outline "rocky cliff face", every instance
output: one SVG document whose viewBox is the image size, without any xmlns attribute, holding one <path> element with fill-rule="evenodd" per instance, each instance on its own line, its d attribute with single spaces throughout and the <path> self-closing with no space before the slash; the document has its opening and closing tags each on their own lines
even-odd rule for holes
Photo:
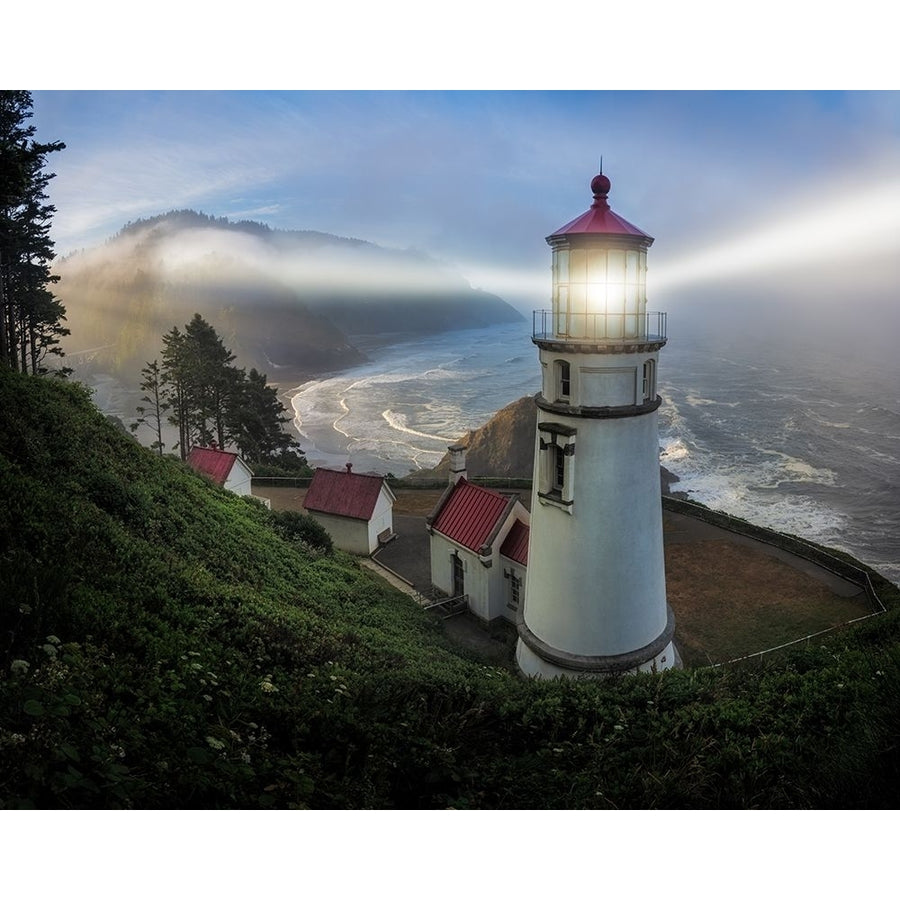
<svg viewBox="0 0 900 900">
<path fill-rule="evenodd" d="M 484 425 L 463 436 L 459 442 L 467 447 L 466 463 L 468 472 L 473 476 L 528 478 L 532 477 L 536 408 L 532 395 L 513 402 L 499 411 Z M 415 473 L 411 477 L 449 477 L 449 454 L 446 454 L 439 464 L 429 472 Z"/>
<path fill-rule="evenodd" d="M 483 426 L 467 433 L 459 442 L 467 447 L 466 463 L 469 476 L 523 478 L 531 478 L 533 473 L 534 448 L 537 408 L 532 395 L 513 402 L 499 411 Z M 449 452 L 434 469 L 408 475 L 407 480 L 421 480 L 439 478 L 449 478 Z M 662 466 L 660 470 L 662 492 L 668 494 L 678 478 Z"/>
</svg>

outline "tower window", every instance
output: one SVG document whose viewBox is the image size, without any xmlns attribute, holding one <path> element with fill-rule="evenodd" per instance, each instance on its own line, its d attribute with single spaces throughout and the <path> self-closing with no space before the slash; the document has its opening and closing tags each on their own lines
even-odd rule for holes
<svg viewBox="0 0 900 900">
<path fill-rule="evenodd" d="M 571 395 L 571 371 L 569 361 L 558 360 L 556 364 L 557 376 L 557 399 L 563 402 L 568 402 Z"/>
<path fill-rule="evenodd" d="M 540 484 L 538 496 L 542 499 L 571 511 L 574 498 L 574 462 L 576 429 L 553 422 L 541 422 L 538 426 L 541 461 L 539 468 Z"/>
<path fill-rule="evenodd" d="M 553 449 L 554 451 L 554 468 L 552 490 L 558 492 L 562 495 L 565 487 L 566 454 L 564 446 L 555 445 Z"/>
<path fill-rule="evenodd" d="M 643 383 L 642 392 L 644 401 L 652 400 L 655 396 L 656 392 L 655 381 L 655 369 L 654 360 L 651 359 L 644 362 L 643 367 Z"/>
</svg>

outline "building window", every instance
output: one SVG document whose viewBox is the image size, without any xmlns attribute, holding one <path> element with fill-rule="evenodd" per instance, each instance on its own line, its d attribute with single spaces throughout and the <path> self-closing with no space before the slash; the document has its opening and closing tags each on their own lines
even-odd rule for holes
<svg viewBox="0 0 900 900">
<path fill-rule="evenodd" d="M 509 595 L 506 607 L 512 610 L 517 610 L 519 607 L 522 579 L 515 576 L 514 572 L 510 572 L 508 577 L 509 585 Z"/>
<path fill-rule="evenodd" d="M 558 360 L 556 364 L 557 376 L 557 399 L 561 402 L 569 402 L 571 395 L 571 371 L 569 361 Z"/>
<path fill-rule="evenodd" d="M 456 597 L 461 596 L 465 593 L 464 580 L 464 568 L 463 561 L 457 552 L 451 556 L 452 570 L 452 596 Z"/>
</svg>

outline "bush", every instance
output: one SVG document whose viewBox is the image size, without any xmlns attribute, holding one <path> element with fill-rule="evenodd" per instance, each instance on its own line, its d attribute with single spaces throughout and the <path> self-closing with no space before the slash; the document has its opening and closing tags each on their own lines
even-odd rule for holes
<svg viewBox="0 0 900 900">
<path fill-rule="evenodd" d="M 289 510 L 272 511 L 272 521 L 274 529 L 287 541 L 297 541 L 314 550 L 325 553 L 331 553 L 333 549 L 333 543 L 331 537 L 325 528 L 317 521 L 310 516 Z"/>
</svg>

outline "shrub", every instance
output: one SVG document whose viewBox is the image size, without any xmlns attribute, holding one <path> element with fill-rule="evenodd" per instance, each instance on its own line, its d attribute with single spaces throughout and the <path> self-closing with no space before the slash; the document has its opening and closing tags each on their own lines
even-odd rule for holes
<svg viewBox="0 0 900 900">
<path fill-rule="evenodd" d="M 331 553 L 333 549 L 333 543 L 330 535 L 322 525 L 310 516 L 289 510 L 272 511 L 272 521 L 274 529 L 287 541 L 297 541 L 314 550 L 326 553 Z"/>
</svg>

